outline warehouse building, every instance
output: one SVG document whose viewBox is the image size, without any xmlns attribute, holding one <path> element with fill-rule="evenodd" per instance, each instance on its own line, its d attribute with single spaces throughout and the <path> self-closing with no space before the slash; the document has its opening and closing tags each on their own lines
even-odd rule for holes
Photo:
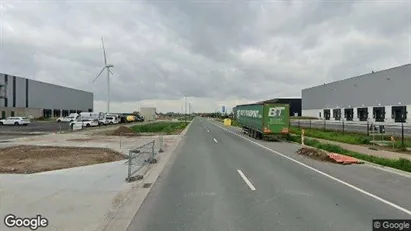
<svg viewBox="0 0 411 231">
<path fill-rule="evenodd" d="M 411 122 L 407 117 L 407 112 L 411 111 L 411 90 L 410 92 L 411 80 L 410 76 L 411 70 L 411 64 L 405 65 L 363 75 L 302 90 L 302 112 L 303 116 L 310 116 L 333 121 L 348 121 L 380 123 L 390 123 Z"/>
<path fill-rule="evenodd" d="M 51 117 L 67 116 L 71 113 L 80 112 L 93 112 L 93 93 L 42 82 L 6 74 L 0 73 L 0 117 L 3 118 L 11 116 L 30 116 L 35 118 L 42 117 L 50 118 Z"/>
</svg>

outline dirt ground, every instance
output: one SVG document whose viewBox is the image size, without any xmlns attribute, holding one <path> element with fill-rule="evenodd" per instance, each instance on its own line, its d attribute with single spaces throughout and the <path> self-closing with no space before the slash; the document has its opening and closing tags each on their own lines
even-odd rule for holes
<svg viewBox="0 0 411 231">
<path fill-rule="evenodd" d="M 304 148 L 299 149 L 297 152 L 298 154 L 306 156 L 311 158 L 314 159 L 321 161 L 333 162 L 332 159 L 330 159 L 326 152 L 322 151 L 317 149 L 304 147 Z"/>
<path fill-rule="evenodd" d="M 16 147 L 0 148 L 0 173 L 34 173 L 54 170 L 74 167 L 90 165 L 109 162 L 118 161 L 126 158 L 126 156 L 109 149 L 99 148 L 88 148 L 66 147 L 38 146 L 14 146 Z"/>
</svg>

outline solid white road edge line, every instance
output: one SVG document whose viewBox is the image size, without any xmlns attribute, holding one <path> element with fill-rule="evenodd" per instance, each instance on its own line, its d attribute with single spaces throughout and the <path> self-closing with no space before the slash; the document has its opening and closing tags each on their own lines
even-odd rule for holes
<svg viewBox="0 0 411 231">
<path fill-rule="evenodd" d="M 349 187 L 355 190 L 375 199 L 379 201 L 397 209 L 409 215 L 411 215 L 411 211 L 384 199 L 378 196 L 359 188 L 344 181 L 330 175 L 312 167 L 294 159 L 288 156 L 277 151 L 271 149 L 263 145 L 256 142 L 245 137 L 235 133 L 225 128 L 218 125 L 219 124 L 211 123 L 218 127 L 232 134 L 242 138 L 249 141 L 254 144 L 260 147 L 276 154 L 294 162 L 309 169 L 318 173 L 333 180 Z"/>
<path fill-rule="evenodd" d="M 252 191 L 256 190 L 255 188 L 245 175 L 241 170 L 237 170 L 237 171 L 242 178 Z"/>
<path fill-rule="evenodd" d="M 218 141 L 214 138 L 213 137 L 214 142 L 218 143 Z"/>
</svg>

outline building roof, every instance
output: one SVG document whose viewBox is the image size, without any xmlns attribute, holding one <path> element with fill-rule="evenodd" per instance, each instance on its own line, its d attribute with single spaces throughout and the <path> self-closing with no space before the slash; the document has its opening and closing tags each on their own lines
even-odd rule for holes
<svg viewBox="0 0 411 231">
<path fill-rule="evenodd" d="M 256 104 L 269 103 L 277 103 L 281 101 L 294 100 L 301 100 L 301 98 L 273 98 L 275 99 L 271 99 L 262 101 L 256 102 Z"/>
<path fill-rule="evenodd" d="M 347 80 L 355 79 L 372 76 L 374 74 L 382 72 L 391 71 L 391 70 L 403 68 L 407 66 L 410 66 L 411 64 L 404 64 L 399 66 L 393 67 L 378 71 L 373 71 L 370 73 L 368 73 L 352 77 L 351 77 L 344 79 L 339 80 L 327 83 L 324 83 L 320 85 L 309 87 L 301 90 L 306 90 L 319 87 L 340 82 Z"/>
</svg>

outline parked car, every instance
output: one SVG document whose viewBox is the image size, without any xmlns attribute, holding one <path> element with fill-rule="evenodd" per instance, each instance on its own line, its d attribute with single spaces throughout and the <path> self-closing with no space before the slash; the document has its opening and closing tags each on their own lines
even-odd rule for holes
<svg viewBox="0 0 411 231">
<path fill-rule="evenodd" d="M 30 120 L 26 117 L 8 117 L 8 118 L 0 120 L 0 125 L 13 125 L 17 126 L 21 125 L 26 126 L 29 124 L 30 124 Z"/>
<path fill-rule="evenodd" d="M 72 128 L 76 125 L 78 125 L 84 127 L 90 127 L 99 126 L 99 120 L 95 119 L 96 120 L 84 119 L 79 119 L 81 120 L 77 120 L 70 122 L 70 127 Z"/>
<path fill-rule="evenodd" d="M 112 125 L 113 124 L 117 124 L 118 122 L 115 117 L 111 116 L 106 116 L 106 118 L 105 119 L 108 124 Z"/>
<path fill-rule="evenodd" d="M 137 116 L 136 117 L 136 121 L 139 122 L 143 122 L 144 121 L 144 117 L 139 115 Z"/>
<path fill-rule="evenodd" d="M 71 113 L 69 116 L 65 117 L 59 117 L 57 120 L 57 122 L 71 122 L 77 119 L 79 115 L 76 113 Z"/>
</svg>

